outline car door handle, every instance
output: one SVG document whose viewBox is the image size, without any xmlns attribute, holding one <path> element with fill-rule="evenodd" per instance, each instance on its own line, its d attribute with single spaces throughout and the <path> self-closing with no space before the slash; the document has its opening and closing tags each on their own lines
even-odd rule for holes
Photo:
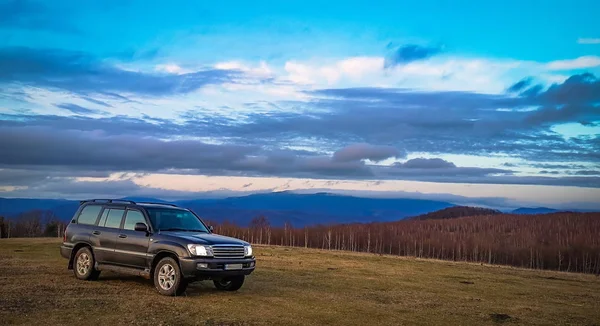
<svg viewBox="0 0 600 326">
<path fill-rule="evenodd" d="M 119 237 L 120 238 L 125 238 L 128 236 L 124 234 L 120 234 Z"/>
<path fill-rule="evenodd" d="M 97 235 L 98 235 L 102 232 L 98 231 L 93 231 L 92 234 Z"/>
</svg>

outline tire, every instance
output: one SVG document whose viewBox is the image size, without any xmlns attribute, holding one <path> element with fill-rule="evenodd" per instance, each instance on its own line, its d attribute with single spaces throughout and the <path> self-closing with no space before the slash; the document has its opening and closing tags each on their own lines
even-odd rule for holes
<svg viewBox="0 0 600 326">
<path fill-rule="evenodd" d="M 236 291 L 240 289 L 243 284 L 245 279 L 245 275 L 240 275 L 242 276 L 234 276 L 225 278 L 218 280 L 213 280 L 213 282 L 215 286 L 218 290 L 225 291 Z"/>
<path fill-rule="evenodd" d="M 183 294 L 188 284 L 187 280 L 184 279 L 179 267 L 178 262 L 174 259 L 170 257 L 165 257 L 160 260 L 156 266 L 153 273 L 153 278 L 154 284 L 157 290 L 161 295 L 170 296 L 178 296 Z"/>
<path fill-rule="evenodd" d="M 95 269 L 95 259 L 93 253 L 89 247 L 81 247 L 76 253 L 74 258 L 73 266 L 73 270 L 76 277 L 81 280 L 97 280 L 101 272 Z"/>
</svg>

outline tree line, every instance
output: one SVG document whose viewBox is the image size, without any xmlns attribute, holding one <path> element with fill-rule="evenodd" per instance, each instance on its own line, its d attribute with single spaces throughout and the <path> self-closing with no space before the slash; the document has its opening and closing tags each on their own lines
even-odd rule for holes
<svg viewBox="0 0 600 326">
<path fill-rule="evenodd" d="M 559 213 L 532 215 L 498 214 L 432 219 L 410 219 L 391 222 L 383 222 L 319 225 L 304 227 L 294 227 L 289 221 L 280 227 L 273 227 L 266 216 L 259 216 L 252 219 L 247 227 L 237 225 L 226 220 L 221 222 L 207 221 L 216 228 L 214 233 L 240 238 L 255 244 L 290 246 L 382 254 L 506 265 L 535 269 L 547 269 L 574 272 L 600 274 L 600 213 L 582 213 L 563 212 Z M 33 210 L 21 214 L 14 219 L 0 218 L 0 237 L 62 237 L 66 225 L 50 211 Z"/>
<path fill-rule="evenodd" d="M 535 269 L 547 269 L 574 272 L 600 274 L 600 213 L 572 213 L 571 212 L 534 215 L 521 215 L 499 214 L 442 219 L 414 219 L 391 222 L 320 225 L 300 228 L 294 227 L 288 222 L 282 227 L 271 227 L 266 216 L 253 218 L 248 227 L 241 227 L 228 222 L 214 223 L 216 233 L 240 238 L 255 244 L 293 246 L 331 250 L 341 250 L 447 260 L 507 265 Z"/>
<path fill-rule="evenodd" d="M 62 237 L 66 224 L 59 219 L 52 211 L 44 210 L 32 210 L 20 214 L 11 220 L 0 215 L 0 238 L 23 237 Z"/>
</svg>

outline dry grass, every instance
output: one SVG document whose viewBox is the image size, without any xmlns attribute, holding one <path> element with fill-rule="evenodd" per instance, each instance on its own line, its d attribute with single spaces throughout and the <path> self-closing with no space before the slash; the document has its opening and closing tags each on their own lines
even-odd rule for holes
<svg viewBox="0 0 600 326">
<path fill-rule="evenodd" d="M 209 281 L 189 286 L 185 297 L 171 298 L 160 296 L 148 280 L 103 272 L 99 280 L 94 282 L 78 281 L 66 267 L 66 261 L 58 253 L 59 239 L 1 239 L 0 244 L 0 324 L 88 324 L 121 325 L 125 324 L 154 325 L 471 325 L 494 325 L 499 323 L 527 325 L 600 325 L 600 279 L 595 276 L 479 265 L 341 252 L 329 252 L 311 249 L 275 247 L 259 247 L 255 249 L 258 260 L 257 271 L 248 278 L 242 289 L 235 293 L 217 292 Z"/>
</svg>

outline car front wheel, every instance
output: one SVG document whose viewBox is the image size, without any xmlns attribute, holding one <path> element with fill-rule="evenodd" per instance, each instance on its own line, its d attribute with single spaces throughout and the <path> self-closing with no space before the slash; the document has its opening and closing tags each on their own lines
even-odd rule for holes
<svg viewBox="0 0 600 326">
<path fill-rule="evenodd" d="M 183 277 L 180 271 L 179 266 L 176 260 L 170 257 L 165 257 L 159 261 L 154 270 L 154 284 L 159 293 L 166 296 L 178 296 L 183 294 L 187 286 L 187 282 Z"/>
</svg>

